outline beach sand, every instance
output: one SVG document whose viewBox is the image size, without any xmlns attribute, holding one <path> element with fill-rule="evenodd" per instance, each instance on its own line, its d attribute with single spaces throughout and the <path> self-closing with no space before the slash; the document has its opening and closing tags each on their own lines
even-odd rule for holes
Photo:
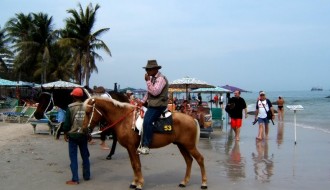
<svg viewBox="0 0 330 190">
<path fill-rule="evenodd" d="M 256 143 L 257 125 L 252 125 L 252 116 L 244 121 L 241 133 L 241 140 L 237 142 L 230 140 L 229 125 L 224 124 L 224 128 L 221 132 L 218 127 L 211 135 L 211 139 L 201 138 L 199 144 L 199 150 L 204 155 L 208 178 L 208 189 L 212 190 L 227 189 L 247 190 L 264 189 L 270 190 L 274 189 L 294 189 L 305 190 L 316 189 L 321 190 L 329 189 L 330 181 L 330 134 L 319 131 L 301 128 L 297 128 L 297 145 L 294 144 L 294 124 L 288 123 L 271 125 L 269 140 Z M 101 149 L 96 139 L 97 144 L 90 145 L 91 175 L 91 181 L 82 181 L 78 186 L 69 186 L 64 183 L 72 178 L 69 166 L 68 147 L 62 136 L 60 140 L 54 140 L 53 136 L 45 134 L 34 134 L 30 124 L 5 123 L 0 122 L 0 156 L 0 187 L 4 190 L 12 190 L 23 189 L 27 190 L 52 189 L 70 190 L 81 189 L 88 189 L 101 190 L 105 189 L 116 190 L 128 189 L 133 174 L 127 152 L 119 144 L 112 160 L 105 160 L 108 151 Z M 145 185 L 143 189 L 164 189 L 168 190 L 181 189 L 177 186 L 184 176 L 185 164 L 183 159 L 175 145 L 170 145 L 160 149 L 152 149 L 150 155 L 141 156 L 142 164 L 142 170 L 145 180 Z M 201 188 L 200 169 L 194 160 L 191 181 L 185 189 L 189 190 Z M 36 130 L 47 132 L 48 126 L 40 126 Z M 111 141 L 107 140 L 108 144 L 111 145 Z M 81 164 L 80 154 L 78 160 Z"/>
</svg>

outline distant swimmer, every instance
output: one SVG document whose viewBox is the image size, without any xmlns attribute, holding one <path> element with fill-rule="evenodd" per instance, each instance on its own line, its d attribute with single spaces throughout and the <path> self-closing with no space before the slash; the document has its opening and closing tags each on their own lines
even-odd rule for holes
<svg viewBox="0 0 330 190">
<path fill-rule="evenodd" d="M 280 96 L 279 95 L 277 102 L 278 108 L 277 112 L 278 110 L 278 121 L 283 121 L 284 119 L 284 103 L 285 103 L 284 99 Z"/>
</svg>

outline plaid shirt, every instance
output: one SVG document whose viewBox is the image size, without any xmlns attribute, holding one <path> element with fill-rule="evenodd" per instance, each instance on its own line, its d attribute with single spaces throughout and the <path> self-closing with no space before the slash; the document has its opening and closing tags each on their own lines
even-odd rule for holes
<svg viewBox="0 0 330 190">
<path fill-rule="evenodd" d="M 147 101 L 149 93 L 155 96 L 159 95 L 162 91 L 166 84 L 166 81 L 164 77 L 161 73 L 162 72 L 158 72 L 154 77 L 150 76 L 151 80 L 149 80 L 146 82 L 147 86 L 147 89 L 148 93 L 146 93 L 142 100 L 143 104 L 144 103 Z"/>
</svg>

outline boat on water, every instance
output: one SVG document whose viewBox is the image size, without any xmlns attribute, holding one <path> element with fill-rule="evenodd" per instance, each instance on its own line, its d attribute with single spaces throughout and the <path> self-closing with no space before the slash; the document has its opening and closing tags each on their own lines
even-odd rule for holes
<svg viewBox="0 0 330 190">
<path fill-rule="evenodd" d="M 313 87 L 312 86 L 311 91 L 323 91 L 323 88 L 319 87 Z"/>
</svg>

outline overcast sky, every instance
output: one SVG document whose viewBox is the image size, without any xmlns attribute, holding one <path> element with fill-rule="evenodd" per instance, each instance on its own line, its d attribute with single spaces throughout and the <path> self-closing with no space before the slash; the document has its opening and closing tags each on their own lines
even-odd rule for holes
<svg viewBox="0 0 330 190">
<path fill-rule="evenodd" d="M 294 90 L 309 90 L 314 86 L 322 87 L 326 90 L 330 90 L 330 1 L 326 0 L 191 0 L 101 0 L 88 1 L 64 0 L 49 1 L 40 0 L 1 0 L 1 9 L 0 25 L 3 29 L 6 22 L 17 13 L 43 12 L 53 17 L 56 30 L 63 27 L 65 18 L 70 16 L 65 10 L 72 9 L 78 9 L 78 1 L 85 8 L 90 2 L 101 6 L 97 13 L 97 19 L 94 31 L 108 26 L 111 30 L 101 37 L 111 50 L 112 58 L 100 51 L 104 60 L 96 63 L 100 72 L 92 74 L 90 85 L 102 85 L 108 88 L 113 88 L 115 81 L 122 87 L 145 88 L 144 73 L 142 67 L 146 65 L 148 59 L 156 59 L 162 67 L 161 72 L 166 75 L 169 81 L 188 76 L 197 78 L 213 85 L 220 86 L 229 84 L 253 91 L 257 91 L 261 89 L 269 91 Z"/>
</svg>

